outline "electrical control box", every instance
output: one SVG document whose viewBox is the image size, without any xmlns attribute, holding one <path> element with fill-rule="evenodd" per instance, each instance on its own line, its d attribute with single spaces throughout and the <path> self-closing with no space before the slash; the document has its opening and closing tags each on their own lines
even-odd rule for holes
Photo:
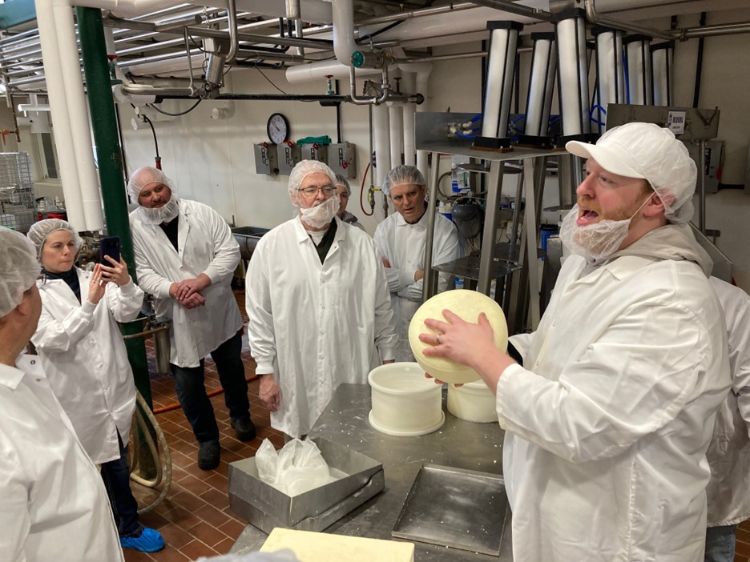
<svg viewBox="0 0 750 562">
<path fill-rule="evenodd" d="M 284 143 L 276 145 L 279 174 L 284 175 L 289 175 L 294 167 L 301 159 L 301 151 L 299 145 Z"/>
<path fill-rule="evenodd" d="M 342 143 L 332 144 L 328 146 L 328 164 L 334 173 L 340 174 L 350 179 L 355 178 L 357 174 L 356 165 L 356 147 L 353 143 L 346 142 Z"/>
<path fill-rule="evenodd" d="M 254 144 L 254 147 L 256 173 L 270 175 L 279 173 L 277 154 L 277 145 L 266 143 Z"/>
<path fill-rule="evenodd" d="M 324 145 L 313 144 L 301 144 L 301 158 L 308 160 L 315 160 L 327 163 L 327 151 L 328 147 Z"/>
</svg>

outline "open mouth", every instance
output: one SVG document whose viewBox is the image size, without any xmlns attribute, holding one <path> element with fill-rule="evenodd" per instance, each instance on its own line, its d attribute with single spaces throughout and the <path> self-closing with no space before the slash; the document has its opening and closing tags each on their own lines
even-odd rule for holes
<svg viewBox="0 0 750 562">
<path fill-rule="evenodd" d="M 580 209 L 578 217 L 576 223 L 579 226 L 584 226 L 592 224 L 599 220 L 599 214 L 595 211 L 588 209 Z"/>
</svg>

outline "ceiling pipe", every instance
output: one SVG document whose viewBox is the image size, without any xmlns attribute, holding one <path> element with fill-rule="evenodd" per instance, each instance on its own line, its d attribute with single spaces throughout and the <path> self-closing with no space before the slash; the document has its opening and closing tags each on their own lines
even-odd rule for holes
<svg viewBox="0 0 750 562">
<path fill-rule="evenodd" d="M 236 0 L 227 0 L 228 27 L 229 37 L 229 51 L 226 56 L 225 64 L 229 64 L 233 63 L 236 57 L 239 45 L 237 23 L 237 19 Z"/>
<path fill-rule="evenodd" d="M 704 37 L 737 34 L 746 33 L 750 32 L 750 22 L 740 22 L 742 23 L 720 24 L 701 27 L 687 28 L 680 30 L 676 30 L 673 35 L 674 39 L 683 40 Z"/>
<path fill-rule="evenodd" d="M 354 38 L 353 9 L 353 0 L 332 0 L 333 36 L 333 48 L 335 56 L 339 63 L 345 66 L 351 66 L 351 60 L 352 54 L 357 48 Z"/>
<path fill-rule="evenodd" d="M 595 0 L 584 0 L 584 3 L 587 21 L 593 25 L 599 25 L 616 29 L 668 40 L 673 38 L 672 34 L 655 29 L 637 25 L 601 16 L 597 12 L 595 4 Z"/>
<path fill-rule="evenodd" d="M 535 19 L 550 22 L 554 21 L 554 16 L 549 12 L 536 8 L 524 6 L 511 1 L 497 0 L 473 0 L 473 3 L 510 13 Z"/>
</svg>

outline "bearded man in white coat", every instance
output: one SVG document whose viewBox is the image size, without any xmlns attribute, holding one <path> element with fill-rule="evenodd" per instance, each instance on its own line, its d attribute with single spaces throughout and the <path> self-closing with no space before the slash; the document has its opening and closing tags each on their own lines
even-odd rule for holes
<svg viewBox="0 0 750 562">
<path fill-rule="evenodd" d="M 52 560 L 85 562 L 124 561 L 115 523 L 102 479 L 76 435 L 72 425 L 53 393 L 37 357 L 23 354 L 40 318 L 42 303 L 36 283 L 40 270 L 33 245 L 19 233 L 0 227 L 0 530 L 0 561 L 48 562 Z"/>
<path fill-rule="evenodd" d="M 257 364 L 256 373 L 261 376 L 259 396 L 271 411 L 271 425 L 293 438 L 307 434 L 340 383 L 365 383 L 370 370 L 381 363 L 393 361 L 396 338 L 384 270 L 376 256 L 372 239 L 364 232 L 341 221 L 337 216 L 339 201 L 336 195 L 335 176 L 328 166 L 317 161 L 303 160 L 291 171 L 288 190 L 292 204 L 299 209 L 297 216 L 273 229 L 262 237 L 255 250 L 247 272 L 246 305 L 249 318 L 248 331 L 251 352 Z"/>
<path fill-rule="evenodd" d="M 478 323 L 465 322 L 447 310 L 443 320 L 426 320 L 430 331 L 419 338 L 433 346 L 426 353 L 473 366 L 495 394 L 498 419 L 505 432 L 503 471 L 512 512 L 514 562 L 703 562 L 706 518 L 706 488 L 710 475 L 706 457 L 717 409 L 727 395 L 729 379 L 726 332 L 720 306 L 708 282 L 712 261 L 697 243 L 687 222 L 693 215 L 692 199 L 696 178 L 696 165 L 670 130 L 652 124 L 632 123 L 608 130 L 595 145 L 574 141 L 566 143 L 567 151 L 586 159 L 586 177 L 577 189 L 578 203 L 562 222 L 562 243 L 574 253 L 564 261 L 550 302 L 536 331 L 510 338 L 523 360 L 523 367 L 493 345 L 491 325 L 481 314 Z"/>
<path fill-rule="evenodd" d="M 254 439 L 256 434 L 250 415 L 244 367 L 241 357 L 242 335 L 242 318 L 231 288 L 231 280 L 240 259 L 239 247 L 226 221 L 210 207 L 198 202 L 177 197 L 170 179 L 160 170 L 145 166 L 131 176 L 128 186 L 129 197 L 140 206 L 130 214 L 138 286 L 154 297 L 156 317 L 171 320 L 170 334 L 171 352 L 170 362 L 179 401 L 199 443 L 198 464 L 202 470 L 214 469 L 220 462 L 219 432 L 212 406 L 204 387 L 204 358 L 210 353 L 216 365 L 232 425 L 239 439 L 245 441 Z"/>
<path fill-rule="evenodd" d="M 411 319 L 423 301 L 423 286 L 425 249 L 428 220 L 426 200 L 426 183 L 422 174 L 415 166 L 401 165 L 389 170 L 382 189 L 397 210 L 377 226 L 374 237 L 378 253 L 385 267 L 394 315 L 396 319 L 399 342 L 396 356 L 398 361 L 414 361 L 408 341 L 408 330 Z M 435 215 L 432 264 L 436 265 L 460 258 L 460 245 L 456 225 L 440 214 Z M 450 274 L 440 273 L 438 279 L 438 292 L 448 289 Z"/>
</svg>

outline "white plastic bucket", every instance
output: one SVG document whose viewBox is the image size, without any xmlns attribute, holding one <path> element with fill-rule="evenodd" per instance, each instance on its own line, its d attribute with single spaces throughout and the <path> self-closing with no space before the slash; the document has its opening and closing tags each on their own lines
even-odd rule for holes
<svg viewBox="0 0 750 562">
<path fill-rule="evenodd" d="M 467 421 L 481 423 L 498 422 L 496 410 L 495 397 L 485 383 L 481 379 L 461 386 L 448 385 L 447 407 L 449 412 L 459 418 Z"/>
<path fill-rule="evenodd" d="M 433 432 L 443 425 L 445 416 L 442 410 L 441 386 L 429 379 L 425 379 L 423 370 L 415 363 L 402 362 L 383 365 L 372 370 L 367 377 L 371 387 L 372 407 L 369 416 L 370 425 L 377 430 L 388 435 L 401 436 L 416 436 Z"/>
</svg>

